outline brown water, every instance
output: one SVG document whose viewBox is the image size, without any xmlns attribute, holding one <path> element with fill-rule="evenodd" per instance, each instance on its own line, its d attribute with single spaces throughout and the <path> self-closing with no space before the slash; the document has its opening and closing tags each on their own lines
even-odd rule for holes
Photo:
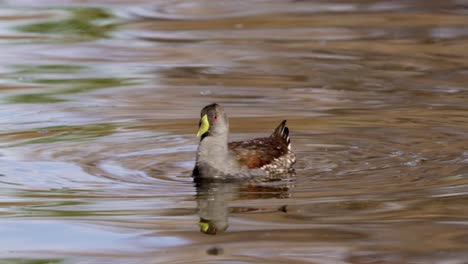
<svg viewBox="0 0 468 264">
<path fill-rule="evenodd" d="M 0 263 L 428 263 L 468 264 L 468 2 L 463 0 L 441 1 L 286 1 L 260 0 L 251 1 L 75 0 L 0 0 Z M 197 144 L 196 133 L 200 108 L 211 101 L 223 104 L 231 119 L 232 139 L 267 136 L 282 119 L 288 119 L 293 148 L 298 158 L 295 177 L 279 182 L 248 184 L 225 184 L 195 188 L 190 175 Z M 200 217 L 216 217 L 221 225 L 230 225 L 225 232 L 212 235 L 202 234 L 197 224 Z"/>
</svg>

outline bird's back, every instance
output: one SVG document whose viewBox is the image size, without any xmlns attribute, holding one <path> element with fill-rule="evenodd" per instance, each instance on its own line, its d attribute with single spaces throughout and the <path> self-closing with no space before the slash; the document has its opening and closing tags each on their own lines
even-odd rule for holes
<svg viewBox="0 0 468 264">
<path fill-rule="evenodd" d="M 295 155 L 290 151 L 291 145 L 289 135 L 289 130 L 286 126 L 286 119 L 280 123 L 280 124 L 274 131 L 270 137 L 251 139 L 252 140 L 232 142 L 228 144 L 229 148 L 234 154 L 240 164 L 246 166 L 251 169 L 261 168 L 270 174 L 287 172 L 294 163 L 295 161 Z"/>
</svg>

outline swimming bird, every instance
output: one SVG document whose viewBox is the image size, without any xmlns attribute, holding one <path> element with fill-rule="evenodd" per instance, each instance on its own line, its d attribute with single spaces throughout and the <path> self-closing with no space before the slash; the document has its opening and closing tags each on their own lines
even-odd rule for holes
<svg viewBox="0 0 468 264">
<path fill-rule="evenodd" d="M 229 123 L 228 118 L 222 106 L 215 103 L 206 106 L 202 109 L 199 124 L 199 129 L 197 135 L 200 140 L 196 156 L 196 162 L 193 172 L 193 177 L 221 178 L 225 176 L 259 176 L 267 179 L 274 175 L 291 172 L 296 159 L 295 155 L 291 150 L 291 145 L 289 135 L 289 130 L 286 126 L 286 119 L 280 123 L 269 137 L 258 138 L 242 141 L 232 142 L 228 143 L 229 127 Z"/>
</svg>

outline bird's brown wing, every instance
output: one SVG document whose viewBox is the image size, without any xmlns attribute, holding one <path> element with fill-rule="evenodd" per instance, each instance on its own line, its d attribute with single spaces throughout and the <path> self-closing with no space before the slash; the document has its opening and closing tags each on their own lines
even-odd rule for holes
<svg viewBox="0 0 468 264">
<path fill-rule="evenodd" d="M 235 155 L 240 164 L 244 165 L 251 169 L 259 168 L 270 163 L 275 159 L 280 157 L 288 152 L 288 147 L 284 140 L 280 140 L 275 137 L 269 137 L 267 138 L 259 138 L 246 141 L 232 142 L 228 144 L 229 148 Z"/>
</svg>

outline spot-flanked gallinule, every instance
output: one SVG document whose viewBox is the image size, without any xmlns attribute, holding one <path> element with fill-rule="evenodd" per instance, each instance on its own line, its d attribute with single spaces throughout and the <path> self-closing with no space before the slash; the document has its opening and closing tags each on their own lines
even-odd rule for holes
<svg viewBox="0 0 468 264">
<path fill-rule="evenodd" d="M 210 104 L 202 109 L 197 136 L 201 137 L 197 152 L 195 167 L 193 171 L 193 177 L 217 177 L 243 175 L 262 175 L 267 177 L 292 171 L 292 167 L 296 159 L 294 154 L 291 150 L 291 145 L 289 135 L 289 130 L 286 126 L 286 120 L 282 121 L 279 125 L 269 137 L 259 138 L 244 141 L 232 142 L 228 143 L 229 125 L 228 118 L 224 111 L 223 107 L 217 104 Z"/>
</svg>

